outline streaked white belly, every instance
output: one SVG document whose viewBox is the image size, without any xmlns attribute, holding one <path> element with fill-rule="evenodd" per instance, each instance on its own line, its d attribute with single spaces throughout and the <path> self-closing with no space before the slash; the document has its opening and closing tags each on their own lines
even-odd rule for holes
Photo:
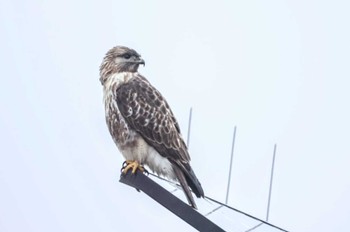
<svg viewBox="0 0 350 232">
<path fill-rule="evenodd" d="M 163 157 L 152 147 L 147 144 L 140 134 L 131 129 L 124 119 L 119 110 L 116 101 L 117 97 L 116 92 L 117 87 L 134 77 L 138 73 L 119 73 L 109 77 L 109 78 L 104 85 L 104 98 L 107 124 L 114 141 L 122 154 L 126 160 L 137 161 L 141 164 L 147 165 L 151 170 L 159 175 L 162 175 L 170 179 L 176 179 L 172 166 L 168 159 Z"/>
<path fill-rule="evenodd" d="M 174 180 L 176 179 L 176 177 L 171 164 L 169 160 L 160 155 L 155 149 L 147 144 L 143 138 L 138 135 L 134 144 L 134 146 L 125 146 L 119 149 L 126 160 L 135 160 L 142 164 L 146 165 L 154 172 L 158 174 Z"/>
</svg>

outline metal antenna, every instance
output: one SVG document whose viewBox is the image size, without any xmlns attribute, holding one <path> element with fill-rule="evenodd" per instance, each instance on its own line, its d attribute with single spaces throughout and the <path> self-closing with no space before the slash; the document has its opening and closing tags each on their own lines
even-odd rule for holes
<svg viewBox="0 0 350 232">
<path fill-rule="evenodd" d="M 250 232 L 254 230 L 263 225 L 265 224 L 262 222 L 260 222 L 260 223 L 253 227 L 245 231 L 246 232 Z"/>
<path fill-rule="evenodd" d="M 271 200 L 271 196 L 273 180 L 274 169 L 275 159 L 276 154 L 277 144 L 274 145 L 273 158 L 271 171 L 270 184 L 268 199 L 267 210 L 266 221 L 270 220 L 269 219 L 270 204 Z"/>
<path fill-rule="evenodd" d="M 227 191 L 226 195 L 225 204 L 228 204 L 228 200 L 230 187 L 231 179 L 232 166 L 233 160 L 234 149 L 236 133 L 236 125 L 234 128 L 232 144 L 231 151 L 230 165 L 229 170 L 228 182 L 227 187 Z"/>
<path fill-rule="evenodd" d="M 190 108 L 189 119 L 188 126 L 187 141 L 187 146 L 189 149 L 190 139 L 191 128 L 192 116 L 192 107 Z"/>
<path fill-rule="evenodd" d="M 227 190 L 225 202 L 226 206 L 228 203 L 229 191 L 230 187 L 231 177 L 232 167 L 233 159 L 234 149 L 236 133 L 236 125 L 234 128 L 232 144 L 231 151 L 231 155 L 229 171 L 228 182 L 227 186 Z M 213 213 L 222 207 L 224 206 L 222 205 L 219 206 L 215 208 L 211 211 L 204 216 L 208 216 L 212 213 Z"/>
</svg>

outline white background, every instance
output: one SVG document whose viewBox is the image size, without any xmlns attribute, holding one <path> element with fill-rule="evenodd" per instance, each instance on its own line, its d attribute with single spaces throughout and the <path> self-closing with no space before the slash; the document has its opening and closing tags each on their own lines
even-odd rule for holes
<svg viewBox="0 0 350 232">
<path fill-rule="evenodd" d="M 349 3 L 345 1 L 279 1 L 275 0 L 257 1 L 110 1 L 20 1 L 0 0 L 0 142 L 0 231 L 122 231 L 193 231 L 190 227 L 145 196 L 118 182 L 120 168 L 123 160 L 112 141 L 105 125 L 101 86 L 99 82 L 99 66 L 106 51 L 116 45 L 126 45 L 138 51 L 146 61 L 146 66 L 139 69 L 166 97 L 176 116 L 186 137 L 189 108 L 194 107 L 190 149 L 192 165 L 208 196 L 224 201 L 225 197 L 233 127 L 238 125 L 229 204 L 255 216 L 265 218 L 273 144 L 278 143 L 270 216 L 270 222 L 290 231 L 348 231 L 348 221 L 350 217 L 350 156 L 349 66 L 350 60 Z"/>
</svg>

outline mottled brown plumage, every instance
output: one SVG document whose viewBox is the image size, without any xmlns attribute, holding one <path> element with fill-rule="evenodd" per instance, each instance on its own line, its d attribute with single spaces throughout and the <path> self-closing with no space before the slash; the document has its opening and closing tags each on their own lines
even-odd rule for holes
<svg viewBox="0 0 350 232">
<path fill-rule="evenodd" d="M 197 197 L 204 197 L 203 190 L 189 163 L 190 157 L 185 143 L 181 135 L 179 126 L 168 104 L 159 91 L 154 88 L 144 77 L 137 72 L 139 65 L 144 63 L 139 54 L 135 51 L 126 47 L 118 46 L 108 51 L 100 67 L 100 80 L 104 88 L 104 96 L 106 115 L 106 121 L 110 132 L 114 141 L 125 158 L 127 160 L 137 161 L 138 163 L 147 165 L 156 173 L 167 177 L 171 179 L 177 179 L 181 185 L 190 204 L 196 209 L 196 206 L 189 188 L 190 187 Z"/>
</svg>

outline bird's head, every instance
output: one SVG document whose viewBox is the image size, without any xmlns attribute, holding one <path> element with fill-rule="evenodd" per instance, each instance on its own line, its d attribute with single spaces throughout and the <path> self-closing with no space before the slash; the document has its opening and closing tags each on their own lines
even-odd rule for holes
<svg viewBox="0 0 350 232">
<path fill-rule="evenodd" d="M 109 76 L 116 73 L 125 72 L 137 72 L 139 65 L 141 64 L 145 65 L 144 61 L 138 53 L 134 50 L 127 47 L 121 46 L 116 46 L 108 51 L 106 54 L 100 67 L 100 80 L 102 84 L 104 83 Z"/>
</svg>

